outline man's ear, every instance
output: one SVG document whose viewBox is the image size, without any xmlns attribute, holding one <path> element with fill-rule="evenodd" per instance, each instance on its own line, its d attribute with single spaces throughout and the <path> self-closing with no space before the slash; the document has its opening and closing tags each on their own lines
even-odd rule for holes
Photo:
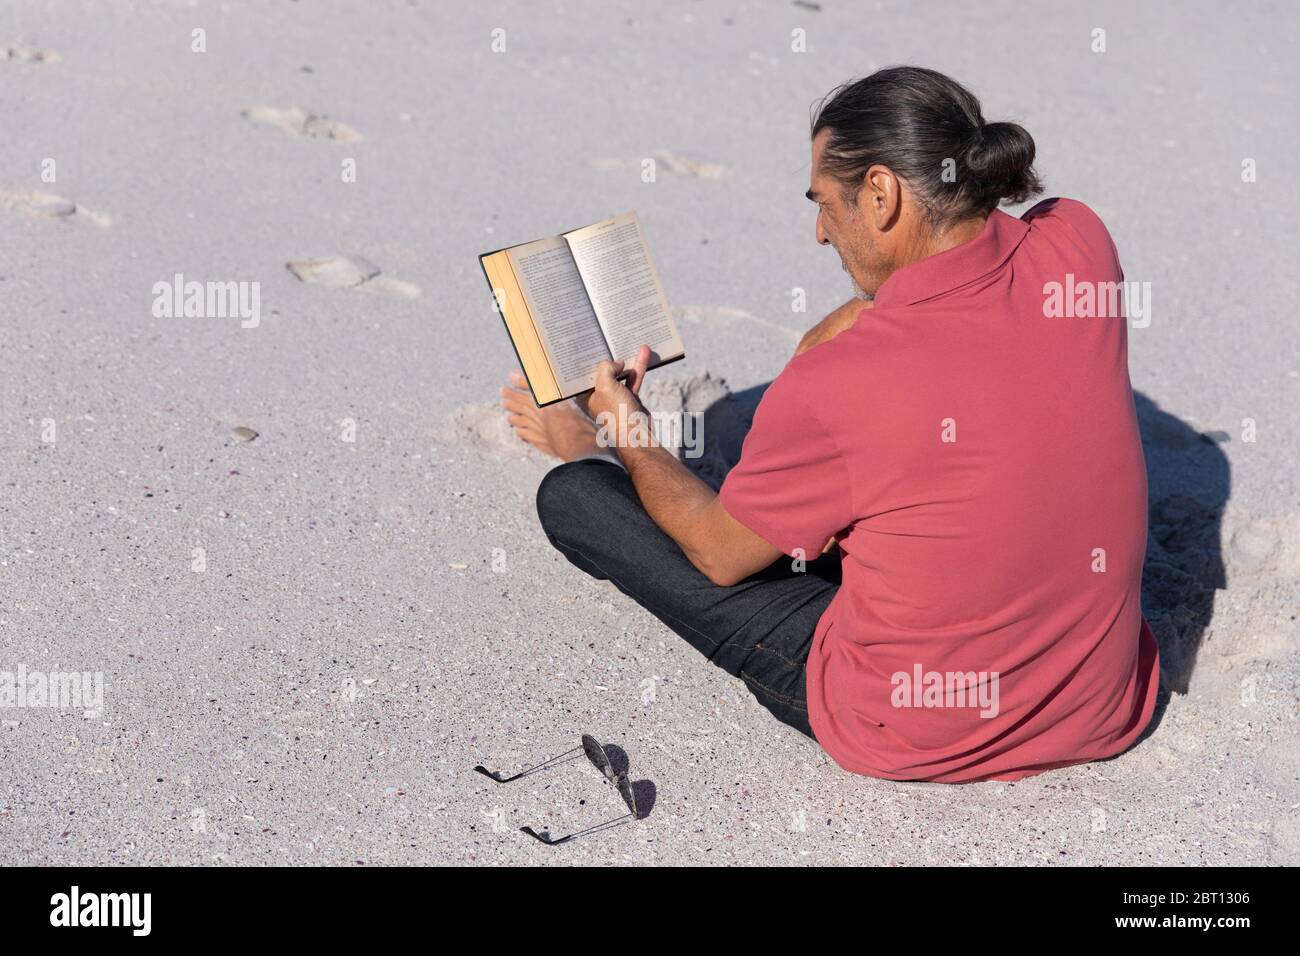
<svg viewBox="0 0 1300 956">
<path fill-rule="evenodd" d="M 875 164 L 868 168 L 863 180 L 863 186 L 859 194 L 859 212 L 880 231 L 888 229 L 897 218 L 901 205 L 901 183 L 892 170 L 883 165 Z"/>
</svg>

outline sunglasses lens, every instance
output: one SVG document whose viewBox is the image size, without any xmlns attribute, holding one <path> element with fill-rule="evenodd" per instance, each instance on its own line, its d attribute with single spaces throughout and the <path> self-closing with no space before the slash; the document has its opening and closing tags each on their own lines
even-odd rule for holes
<svg viewBox="0 0 1300 956">
<path fill-rule="evenodd" d="M 593 765 L 609 780 L 614 780 L 614 775 L 611 764 L 602 746 L 592 736 L 584 734 L 582 738 L 582 746 L 587 756 Z"/>
<path fill-rule="evenodd" d="M 638 818 L 635 796 L 630 782 L 626 774 L 620 773 L 616 781 L 616 785 L 619 792 L 632 815 L 634 820 Z"/>
</svg>

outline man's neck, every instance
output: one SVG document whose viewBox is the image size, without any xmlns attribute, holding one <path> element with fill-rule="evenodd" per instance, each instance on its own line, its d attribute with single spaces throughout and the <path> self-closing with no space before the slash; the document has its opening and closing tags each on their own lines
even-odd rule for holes
<svg viewBox="0 0 1300 956">
<path fill-rule="evenodd" d="M 906 224 L 907 238 L 901 240 L 901 254 L 892 260 L 892 267 L 885 272 L 886 277 L 912 264 L 957 247 L 978 238 L 982 233 L 989 217 L 985 215 L 960 221 L 938 229 L 928 228 L 923 220 L 914 219 Z M 874 292 L 867 293 L 874 299 Z"/>
<path fill-rule="evenodd" d="M 964 220 L 938 229 L 928 229 L 920 222 L 914 228 L 912 240 L 906 243 L 906 253 L 897 264 L 894 271 L 956 247 L 977 238 L 982 232 L 987 221 L 987 216 Z"/>
<path fill-rule="evenodd" d="M 968 242 L 978 237 L 983 231 L 987 222 L 987 215 L 958 222 L 929 236 L 928 249 L 918 258 L 927 258 Z"/>
</svg>

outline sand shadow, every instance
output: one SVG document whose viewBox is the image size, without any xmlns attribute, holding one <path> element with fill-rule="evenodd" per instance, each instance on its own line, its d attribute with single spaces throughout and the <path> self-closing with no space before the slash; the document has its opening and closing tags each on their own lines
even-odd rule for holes
<svg viewBox="0 0 1300 956">
<path fill-rule="evenodd" d="M 1148 474 L 1149 496 L 1148 542 L 1143 579 L 1143 610 L 1157 639 L 1161 652 L 1162 690 L 1186 694 L 1213 611 L 1214 592 L 1227 586 L 1222 553 L 1221 527 L 1231 488 L 1230 465 L 1219 445 L 1231 439 L 1226 432 L 1202 432 L 1165 411 L 1145 395 L 1134 392 Z"/>
<path fill-rule="evenodd" d="M 1170 692 L 1186 693 L 1213 611 L 1214 591 L 1227 586 L 1221 546 L 1221 522 L 1230 492 L 1230 465 L 1219 445 L 1231 439 L 1223 432 L 1203 433 L 1162 409 L 1147 396 L 1135 391 L 1135 401 L 1148 473 L 1149 525 L 1142 594 L 1143 611 L 1157 639 L 1161 654 L 1161 694 L 1148 733 L 1158 725 Z M 705 454 L 686 464 L 716 490 L 737 460 L 766 384 L 734 393 L 708 407 L 704 413 Z"/>
</svg>

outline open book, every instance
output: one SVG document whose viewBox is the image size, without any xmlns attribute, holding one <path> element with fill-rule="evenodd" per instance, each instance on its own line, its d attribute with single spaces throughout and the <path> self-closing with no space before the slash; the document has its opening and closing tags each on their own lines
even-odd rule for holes
<svg viewBox="0 0 1300 956">
<path fill-rule="evenodd" d="M 685 352 L 635 212 L 629 212 L 567 233 L 479 255 L 480 262 L 537 404 L 543 406 L 593 390 L 596 364 L 612 358 L 630 362 L 640 344 L 650 345 L 652 368 L 683 358 Z"/>
</svg>

